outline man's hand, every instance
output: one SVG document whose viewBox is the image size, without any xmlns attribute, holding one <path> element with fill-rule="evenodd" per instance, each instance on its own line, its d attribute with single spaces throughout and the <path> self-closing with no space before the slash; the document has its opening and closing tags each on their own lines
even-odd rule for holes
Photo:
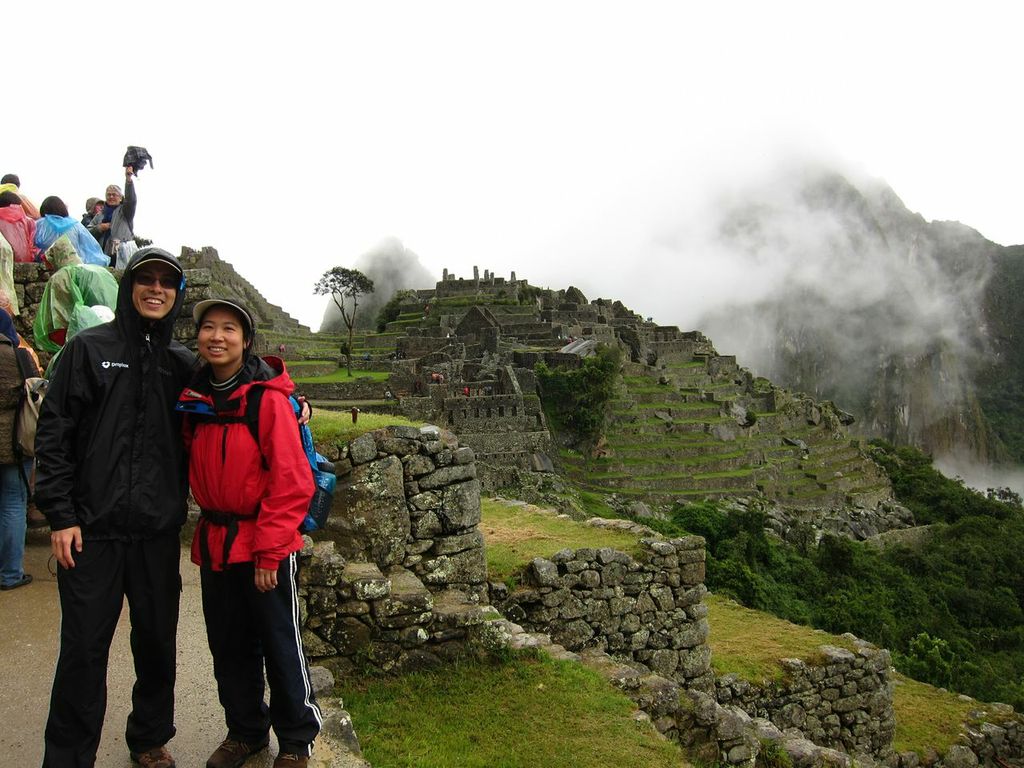
<svg viewBox="0 0 1024 768">
<path fill-rule="evenodd" d="M 264 569 L 257 567 L 255 569 L 255 587 L 260 592 L 267 592 L 275 588 L 278 582 L 276 569 Z"/>
<path fill-rule="evenodd" d="M 79 554 L 82 550 L 82 536 L 80 526 L 74 526 L 69 528 L 51 532 L 51 547 L 52 553 L 62 567 L 69 569 L 76 567 L 72 554 L 72 549 Z"/>
<path fill-rule="evenodd" d="M 98 225 L 98 229 L 101 231 L 108 231 L 111 227 L 111 223 L 109 222 L 105 222 Z"/>
<path fill-rule="evenodd" d="M 133 166 L 125 166 L 125 174 L 126 180 L 130 180 L 133 175 L 134 175 L 134 171 Z"/>
</svg>

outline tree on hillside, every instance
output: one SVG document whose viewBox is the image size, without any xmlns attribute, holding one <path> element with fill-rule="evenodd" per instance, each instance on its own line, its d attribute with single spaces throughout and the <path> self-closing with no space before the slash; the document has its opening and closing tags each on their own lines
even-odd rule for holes
<svg viewBox="0 0 1024 768">
<path fill-rule="evenodd" d="M 374 292 L 374 282 L 359 270 L 337 266 L 326 271 L 316 283 L 313 291 L 318 295 L 330 295 L 335 304 L 340 310 L 344 324 L 348 330 L 347 353 L 346 357 L 348 374 L 351 378 L 351 353 L 353 349 L 353 332 L 357 313 L 359 297 Z"/>
</svg>

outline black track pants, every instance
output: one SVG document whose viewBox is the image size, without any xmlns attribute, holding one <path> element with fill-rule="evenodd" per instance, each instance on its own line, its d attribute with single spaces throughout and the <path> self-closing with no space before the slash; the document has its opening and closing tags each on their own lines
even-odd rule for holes
<svg viewBox="0 0 1024 768">
<path fill-rule="evenodd" d="M 220 702 L 224 709 L 229 737 L 250 743 L 265 740 L 272 724 L 282 752 L 309 754 L 322 721 L 312 689 L 301 640 L 296 580 L 297 555 L 293 553 L 280 562 L 277 588 L 264 593 L 255 589 L 253 563 L 233 564 L 223 571 L 201 570 L 203 608 Z M 264 702 L 264 661 L 271 694 L 269 709 Z"/>
<path fill-rule="evenodd" d="M 82 553 L 72 553 L 76 564 L 71 570 L 58 567 L 58 585 L 61 607 L 60 647 L 46 728 L 43 768 L 90 768 L 94 765 L 105 714 L 107 665 L 111 641 L 126 597 L 129 605 L 132 649 L 136 679 L 125 735 L 127 748 L 138 753 L 164 744 L 173 737 L 176 636 L 181 585 L 179 566 L 180 545 L 177 531 L 151 539 L 132 541 L 84 541 Z"/>
</svg>

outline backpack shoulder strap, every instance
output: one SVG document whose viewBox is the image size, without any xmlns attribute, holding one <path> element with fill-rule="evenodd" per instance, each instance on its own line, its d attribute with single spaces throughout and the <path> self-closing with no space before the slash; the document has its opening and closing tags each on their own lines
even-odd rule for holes
<svg viewBox="0 0 1024 768">
<path fill-rule="evenodd" d="M 259 450 L 264 468 L 268 468 L 262 449 L 259 436 L 259 416 L 260 406 L 265 389 L 261 386 L 253 386 L 246 395 L 247 400 L 245 411 L 244 420 Z M 297 418 L 301 410 L 298 402 L 293 396 L 289 396 L 288 400 Z"/>
<path fill-rule="evenodd" d="M 18 367 L 23 380 L 40 377 L 41 373 L 38 368 L 30 352 L 22 346 L 15 346 L 15 354 Z"/>
<path fill-rule="evenodd" d="M 246 404 L 244 420 L 252 436 L 260 454 L 261 462 L 265 470 L 268 468 L 267 462 L 262 450 L 259 434 L 259 415 L 260 407 L 264 390 L 263 386 L 255 386 L 250 388 L 246 395 Z"/>
</svg>

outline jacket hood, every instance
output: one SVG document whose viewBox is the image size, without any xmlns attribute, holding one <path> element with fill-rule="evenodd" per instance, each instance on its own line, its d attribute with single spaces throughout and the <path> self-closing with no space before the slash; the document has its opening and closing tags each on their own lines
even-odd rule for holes
<svg viewBox="0 0 1024 768">
<path fill-rule="evenodd" d="M 46 214 L 42 219 L 59 235 L 64 234 L 73 228 L 79 223 L 77 219 L 53 214 Z"/>
<path fill-rule="evenodd" d="M 151 342 L 163 347 L 168 346 L 173 337 L 173 328 L 184 301 L 185 283 L 183 269 L 177 259 L 166 250 L 153 246 L 148 246 L 136 252 L 129 262 L 121 277 L 115 314 L 115 322 L 127 339 L 134 339 L 143 333 L 150 333 Z M 183 275 L 171 311 L 160 321 L 146 321 L 139 315 L 132 302 L 133 271 L 142 261 L 160 261 L 166 263 Z"/>
<path fill-rule="evenodd" d="M 20 204 L 12 204 L 2 208 L 0 208 L 0 219 L 10 222 L 14 222 L 21 221 L 27 218 L 23 208 Z"/>
<path fill-rule="evenodd" d="M 286 370 L 283 360 L 276 356 L 261 357 L 252 353 L 246 363 L 242 379 L 252 383 L 259 383 L 265 388 L 281 391 L 285 396 L 291 395 L 295 388 L 294 384 Z"/>
</svg>

